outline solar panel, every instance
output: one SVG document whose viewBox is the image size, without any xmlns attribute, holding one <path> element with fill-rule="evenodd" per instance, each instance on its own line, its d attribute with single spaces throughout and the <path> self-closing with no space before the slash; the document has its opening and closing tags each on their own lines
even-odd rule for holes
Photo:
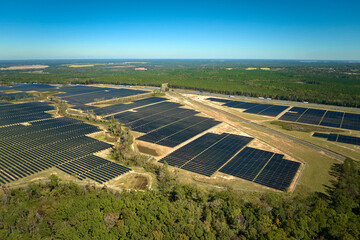
<svg viewBox="0 0 360 240">
<path fill-rule="evenodd" d="M 219 171 L 236 177 L 237 177 L 252 181 L 269 160 L 274 154 L 273 152 L 266 151 L 253 148 L 247 146 Z"/>
<path fill-rule="evenodd" d="M 280 120 L 289 121 L 297 121 L 300 117 L 307 109 L 307 108 L 296 107 L 292 107 L 291 109 L 279 118 Z"/>
<path fill-rule="evenodd" d="M 350 144 L 356 145 L 360 145 L 360 138 L 358 137 L 349 136 L 343 135 L 338 135 L 337 140 L 337 142 L 345 143 Z"/>
<path fill-rule="evenodd" d="M 196 157 L 182 166 L 181 167 L 182 169 L 190 171 L 207 176 L 211 176 L 214 173 L 224 164 L 236 153 L 245 146 L 253 139 L 249 137 L 229 134 L 224 138 L 218 142 Z"/>
<path fill-rule="evenodd" d="M 273 105 L 263 104 L 257 104 L 259 105 L 250 108 L 243 112 L 256 114 L 267 109 L 271 107 Z"/>
<path fill-rule="evenodd" d="M 138 138 L 138 140 L 140 140 L 154 143 L 158 142 L 166 137 L 170 136 L 185 129 L 208 119 L 208 118 L 201 117 L 195 116 L 191 116 L 189 117 L 188 117 L 172 123 L 168 125 L 150 132 Z"/>
<path fill-rule="evenodd" d="M 297 121 L 298 122 L 311 124 L 318 125 L 320 122 L 326 111 L 324 110 L 317 109 L 313 109 L 309 108 L 310 109 L 307 109 Z"/>
<path fill-rule="evenodd" d="M 270 116 L 275 117 L 281 113 L 288 108 L 288 106 L 284 106 L 274 105 L 258 113 L 260 115 Z"/>
<path fill-rule="evenodd" d="M 267 164 L 254 181 L 255 182 L 262 185 L 283 191 L 290 187 L 290 185 L 294 178 L 300 166 L 300 162 L 291 161 L 284 159 L 282 155 L 276 154 Z"/>
<path fill-rule="evenodd" d="M 334 127 L 338 128 L 342 125 L 341 124 L 344 114 L 343 112 L 327 111 L 325 115 L 320 124 L 320 125 L 325 126 Z"/>
<path fill-rule="evenodd" d="M 177 167 L 180 167 L 193 158 L 214 144 L 222 139 L 228 135 L 226 134 L 222 134 L 222 135 L 210 133 L 207 133 L 202 136 L 182 147 L 173 152 L 167 156 L 161 159 L 159 162 L 163 163 L 166 161 L 169 165 Z"/>
<path fill-rule="evenodd" d="M 168 99 L 165 98 L 157 97 L 152 97 L 148 98 L 137 100 L 131 103 L 123 104 L 116 104 L 94 110 L 95 113 L 99 115 L 106 115 L 110 114 L 124 111 L 135 108 L 158 102 L 164 101 Z"/>
<path fill-rule="evenodd" d="M 341 127 L 341 128 L 355 130 L 360 131 L 360 114 L 345 113 L 344 116 L 343 121 Z"/>
<path fill-rule="evenodd" d="M 86 136 L 87 134 L 99 131 L 96 126 L 90 125 L 78 120 L 62 117 L 64 118 L 53 118 L 32 123 L 30 126 L 16 125 L 0 128 L 0 183 L 7 183 L 53 167 L 65 164 L 80 158 L 111 147 L 111 145 Z M 24 104 L 16 107 L 28 108 L 30 104 Z M 71 169 L 64 167 L 64 171 L 71 174 Z M 39 104 L 34 104 L 34 106 L 39 106 Z"/>
<path fill-rule="evenodd" d="M 156 144 L 170 147 L 174 147 L 207 130 L 221 123 L 212 119 L 205 119 L 205 120 L 197 124 L 191 126 L 168 137 L 156 142 Z"/>
<path fill-rule="evenodd" d="M 312 136 L 315 137 L 324 138 L 328 138 L 329 136 L 329 134 L 327 134 L 315 132 Z"/>
<path fill-rule="evenodd" d="M 344 135 L 338 134 L 327 134 L 319 133 L 315 133 L 314 132 L 313 137 L 318 137 L 327 138 L 328 141 L 332 141 L 344 143 L 356 145 L 360 145 L 360 138 L 358 137 Z"/>
</svg>

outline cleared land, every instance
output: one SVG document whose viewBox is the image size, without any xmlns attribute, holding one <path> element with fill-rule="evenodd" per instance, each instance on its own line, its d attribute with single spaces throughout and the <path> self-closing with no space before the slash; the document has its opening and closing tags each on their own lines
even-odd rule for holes
<svg viewBox="0 0 360 240">
<path fill-rule="evenodd" d="M 344 129 L 296 123 L 278 122 L 271 124 L 275 119 L 284 115 L 291 108 L 287 106 L 279 108 L 272 104 L 259 104 L 259 102 L 237 102 L 225 100 L 226 104 L 222 102 L 208 100 L 206 96 L 202 96 L 191 94 L 175 94 L 171 93 L 161 97 L 152 97 L 146 96 L 142 99 L 127 99 L 133 102 L 114 104 L 114 100 L 106 105 L 92 105 L 99 99 L 88 96 L 99 94 L 121 98 L 126 98 L 133 93 L 141 95 L 144 91 L 133 89 L 120 89 L 103 87 L 73 86 L 58 87 L 46 85 L 18 85 L 13 89 L 22 90 L 28 90 L 33 88 L 38 91 L 59 90 L 58 96 L 68 100 L 71 98 L 79 102 L 73 107 L 84 106 L 91 107 L 93 111 L 99 115 L 114 115 L 116 119 L 131 128 L 136 138 L 135 143 L 140 151 L 153 157 L 153 163 L 158 164 L 159 159 L 168 159 L 170 165 L 175 166 L 172 170 L 179 176 L 179 180 L 186 183 L 195 183 L 205 187 L 225 188 L 230 187 L 238 190 L 253 191 L 271 191 L 275 189 L 302 192 L 324 191 L 324 185 L 328 185 L 332 178 L 329 174 L 330 168 L 337 160 L 321 151 L 298 143 L 285 137 L 261 130 L 255 125 L 240 121 L 220 112 L 216 112 L 200 104 L 204 104 L 240 116 L 247 120 L 314 143 L 325 148 L 341 153 L 345 149 L 354 149 L 353 153 L 347 155 L 357 160 L 356 146 L 332 148 L 327 147 L 338 142 L 330 142 L 324 145 L 325 140 L 312 137 L 312 131 L 349 131 Z M 123 174 L 131 170 L 125 167 L 120 167 L 111 161 L 107 152 L 67 160 L 59 165 L 48 166 L 57 168 L 84 181 L 91 179 L 99 184 L 105 183 L 115 188 L 130 188 L 140 190 L 150 187 L 146 182 L 151 181 L 151 174 L 146 177 L 135 174 L 144 171 L 139 168 L 134 168 L 132 174 Z M 199 148 L 191 150 L 184 150 L 188 146 L 195 147 L 198 140 L 210 135 L 222 138 L 207 147 L 200 143 Z M 93 135 L 97 139 L 103 141 L 112 141 L 105 133 Z M 170 159 L 178 153 L 177 161 L 185 161 L 180 165 L 176 163 L 172 164 Z M 234 143 L 242 139 L 251 139 L 242 145 Z M 11 115 L 11 108 L 6 104 L 2 107 Z M 30 172 L 19 166 L 12 169 Z M 232 107 L 232 106 L 246 106 L 246 110 Z M 28 117 L 32 116 L 30 112 L 23 114 Z M 78 111 L 79 116 L 88 114 Z M 356 135 L 358 131 L 353 131 L 349 134 Z M 20 177 L 21 173 L 12 176 Z M 18 184 L 22 178 L 14 182 Z M 284 130 L 291 127 L 292 131 Z M 4 91 L 10 87 L 3 87 Z M 208 126 L 207 122 L 214 122 Z M 303 139 L 302 134 L 308 136 Z M 9 121 L 7 117 L 3 120 Z"/>
</svg>

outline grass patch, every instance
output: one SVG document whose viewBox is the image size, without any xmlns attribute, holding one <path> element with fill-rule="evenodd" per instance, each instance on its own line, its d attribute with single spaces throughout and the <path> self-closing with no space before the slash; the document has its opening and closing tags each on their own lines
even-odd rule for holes
<svg viewBox="0 0 360 240">
<path fill-rule="evenodd" d="M 278 121 L 271 121 L 270 123 L 274 125 L 277 125 L 282 127 L 282 129 L 290 131 L 294 131 L 307 132 L 321 131 L 326 132 L 345 132 L 342 130 L 325 127 L 319 126 L 315 126 L 297 123 L 293 123 Z"/>
</svg>

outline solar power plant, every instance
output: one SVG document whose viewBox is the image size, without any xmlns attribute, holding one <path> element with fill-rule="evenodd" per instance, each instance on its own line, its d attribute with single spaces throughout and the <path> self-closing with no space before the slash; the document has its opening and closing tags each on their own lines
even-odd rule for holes
<svg viewBox="0 0 360 240">
<path fill-rule="evenodd" d="M 345 113 L 341 127 L 341 128 L 355 130 L 360 131 L 360 114 Z"/>
<path fill-rule="evenodd" d="M 52 110 L 55 108 L 47 103 L 37 102 L 31 102 L 29 103 L 16 104 L 12 104 L 4 105 L 0 106 L 0 126 L 2 126 L 14 124 L 31 121 L 48 118 L 52 116 L 44 111 Z"/>
<path fill-rule="evenodd" d="M 4 93 L 0 92 L 0 100 L 13 100 L 19 98 L 17 99 L 26 98 L 30 97 L 30 95 L 26 93 L 21 92 L 17 93 Z"/>
<path fill-rule="evenodd" d="M 288 106 L 272 105 L 272 106 L 258 113 L 258 114 L 268 116 L 275 117 L 281 113 L 288 108 Z"/>
<path fill-rule="evenodd" d="M 179 167 L 179 168 L 192 159 L 210 147 L 214 144 L 227 136 L 227 134 L 222 134 L 222 135 L 210 133 L 207 133 L 202 136 L 189 143 L 173 152 L 160 160 L 159 162 L 163 163 L 166 162 L 170 165 L 175 167 Z"/>
<path fill-rule="evenodd" d="M 76 105 L 82 105 L 88 103 L 117 98 L 130 96 L 145 93 L 145 91 L 129 89 L 104 89 L 100 88 L 99 87 L 100 91 L 95 91 L 83 93 L 78 94 L 69 96 L 59 96 L 64 100 L 66 100 L 69 104 Z"/>
<path fill-rule="evenodd" d="M 83 94 L 100 91 L 109 90 L 112 88 L 106 88 L 87 86 L 65 86 L 63 87 L 58 87 L 57 90 L 64 93 L 62 93 L 56 94 L 60 97 L 67 97 Z"/>
<path fill-rule="evenodd" d="M 259 104 L 250 108 L 243 112 L 257 114 L 260 112 L 265 110 L 271 106 L 273 105 L 265 104 Z"/>
<path fill-rule="evenodd" d="M 10 90 L 27 91 L 55 91 L 55 89 L 56 87 L 50 85 L 44 84 L 16 84 L 14 85 L 2 86 L 1 85 L 0 90 Z"/>
<path fill-rule="evenodd" d="M 315 125 L 319 125 L 347 129 L 356 130 L 360 131 L 360 114 L 345 113 L 343 112 L 329 111 L 317 109 L 293 107 L 287 112 L 278 119 L 281 120 L 297 122 L 306 123 Z"/>
<path fill-rule="evenodd" d="M 55 118 L 32 122 L 30 126 L 16 125 L 0 128 L 0 182 L 4 184 L 30 175 L 52 167 L 56 167 L 86 156 L 90 156 L 94 153 L 111 147 L 112 145 L 108 144 L 86 136 L 87 134 L 99 131 L 97 127 L 92 125 L 86 124 L 81 121 L 63 117 L 61 118 Z M 111 175 L 100 177 L 99 179 L 105 180 Z"/>
<path fill-rule="evenodd" d="M 151 98 L 147 98 L 134 101 L 132 103 L 124 104 L 119 104 L 111 105 L 107 107 L 99 108 L 95 109 L 94 112 L 99 115 L 108 115 L 114 113 L 116 113 L 139 107 L 144 106 L 155 103 L 160 102 L 167 100 L 166 98 L 156 97 L 149 97 Z"/>
<path fill-rule="evenodd" d="M 56 167 L 67 173 L 76 177 L 81 180 L 88 178 L 93 180 L 99 183 L 103 183 L 119 176 L 131 170 L 131 169 L 96 156 L 94 155 L 90 155 L 83 157 L 59 165 Z"/>
<path fill-rule="evenodd" d="M 247 109 L 243 112 L 249 113 L 275 117 L 288 108 L 288 106 L 284 106 L 268 104 L 250 103 L 249 102 L 233 101 L 224 99 L 212 98 L 207 98 L 207 100 L 219 102 L 224 103 L 226 103 L 222 105 L 234 108 Z"/>
<path fill-rule="evenodd" d="M 307 108 L 296 107 L 292 107 L 292 108 L 278 119 L 288 121 L 292 121 L 296 122 L 300 117 L 307 109 Z"/>
<path fill-rule="evenodd" d="M 300 166 L 300 162 L 291 161 L 283 159 L 283 155 L 275 154 L 259 174 L 254 181 L 255 182 L 262 185 L 283 191 L 290 187 L 291 182 L 292 182 Z"/>
<path fill-rule="evenodd" d="M 327 134 L 315 132 L 312 136 L 315 137 L 324 138 L 328 138 L 329 136 L 329 134 Z"/>
<path fill-rule="evenodd" d="M 145 123 L 151 122 L 150 118 L 151 119 L 152 119 L 156 116 L 162 118 L 164 118 L 164 116 L 168 116 L 170 115 L 172 110 L 174 109 L 178 109 L 178 107 L 183 106 L 177 103 L 176 103 L 164 101 L 159 103 L 139 108 L 134 111 L 127 111 L 113 115 L 113 117 L 119 121 L 120 122 L 128 125 L 129 126 L 133 126 L 130 124 L 134 123 L 134 124 L 138 121 L 142 121 Z M 137 124 L 138 126 L 143 125 L 141 124 Z M 109 116 L 108 119 L 110 118 Z"/>
<path fill-rule="evenodd" d="M 197 124 L 191 126 L 187 128 L 182 131 L 177 132 L 177 133 L 163 139 L 155 143 L 157 144 L 170 147 L 174 147 L 203 132 L 221 123 L 212 119 L 207 119 Z"/>
<path fill-rule="evenodd" d="M 207 118 L 195 116 L 192 116 L 173 122 L 170 124 L 152 131 L 149 133 L 138 138 L 140 140 L 156 143 L 155 142 L 162 140 L 162 139 L 178 132 L 185 129 L 185 128 L 198 123 L 207 119 Z"/>
<path fill-rule="evenodd" d="M 261 150 L 249 147 L 245 147 L 245 148 L 224 166 L 220 171 L 221 172 L 237 177 L 245 179 L 251 181 L 258 175 L 261 170 L 272 157 L 275 154 L 272 152 Z"/>
<path fill-rule="evenodd" d="M 220 123 L 220 122 L 208 118 L 196 116 L 190 116 L 190 117 L 180 120 L 161 128 L 157 129 L 142 136 L 137 139 L 158 144 L 166 146 L 166 144 L 173 146 L 173 144 L 181 139 L 187 140 L 200 133 Z M 191 129 L 194 132 L 190 134 L 188 130 L 186 135 L 180 133 L 187 129 Z M 169 143 L 172 141 L 161 141 L 165 139 L 171 137 L 173 143 Z M 176 138 L 176 134 L 180 134 L 178 139 Z M 198 124 L 205 124 L 200 127 L 199 128 Z"/>
<path fill-rule="evenodd" d="M 328 141 L 332 141 L 344 143 L 356 145 L 360 145 L 360 138 L 358 137 L 349 136 L 345 135 L 337 134 L 327 134 L 319 133 L 315 132 L 312 136 L 314 137 L 327 138 Z"/>
<path fill-rule="evenodd" d="M 310 108 L 306 110 L 298 120 L 297 122 L 306 123 L 311 124 L 318 125 L 322 119 L 326 111 L 325 110 L 313 109 Z"/>
<path fill-rule="evenodd" d="M 94 110 L 99 108 L 97 107 L 89 105 L 79 104 L 75 106 L 73 106 L 70 108 L 81 110 L 87 112 L 85 111 L 89 111 Z"/>
<path fill-rule="evenodd" d="M 345 143 L 350 144 L 356 145 L 360 145 L 360 138 L 358 137 L 349 136 L 343 135 L 338 135 L 337 138 L 337 142 Z"/>
<path fill-rule="evenodd" d="M 343 112 L 327 111 L 323 118 L 323 119 L 320 124 L 320 125 L 325 126 L 333 127 L 338 128 L 340 128 L 344 115 L 344 113 Z"/>
<path fill-rule="evenodd" d="M 238 135 L 228 134 L 228 135 L 197 156 L 190 161 L 184 164 L 181 168 L 182 169 L 197 173 L 206 176 L 210 176 L 214 173 L 223 165 L 235 154 L 250 142 L 253 138 Z"/>
<path fill-rule="evenodd" d="M 132 130 L 140 132 L 147 133 L 154 130 L 176 122 L 180 120 L 188 118 L 200 112 L 198 112 L 190 109 L 176 108 L 164 113 L 161 113 L 157 115 L 151 116 L 147 118 L 140 119 L 137 121 L 129 123 L 128 125 Z"/>
</svg>

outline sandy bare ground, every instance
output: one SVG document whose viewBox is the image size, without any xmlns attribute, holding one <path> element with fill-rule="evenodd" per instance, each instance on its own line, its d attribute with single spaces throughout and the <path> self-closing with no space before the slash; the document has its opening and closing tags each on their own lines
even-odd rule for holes
<svg viewBox="0 0 360 240">
<path fill-rule="evenodd" d="M 24 65 L 20 66 L 12 66 L 5 68 L 0 68 L 0 70 L 18 70 L 35 69 L 43 69 L 49 67 L 48 65 Z"/>
</svg>

